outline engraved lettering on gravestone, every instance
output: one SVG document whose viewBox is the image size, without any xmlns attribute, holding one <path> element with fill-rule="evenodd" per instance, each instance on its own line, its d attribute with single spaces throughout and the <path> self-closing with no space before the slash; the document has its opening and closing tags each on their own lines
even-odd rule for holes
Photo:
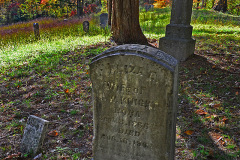
<svg viewBox="0 0 240 160">
<path fill-rule="evenodd" d="M 29 154 L 30 153 L 33 155 L 37 154 L 40 151 L 43 144 L 44 139 L 48 125 L 49 122 L 45 120 L 40 118 L 33 115 L 30 115 L 27 122 L 26 127 L 25 127 L 20 149 L 21 153 L 25 154 L 25 153 Z"/>
</svg>

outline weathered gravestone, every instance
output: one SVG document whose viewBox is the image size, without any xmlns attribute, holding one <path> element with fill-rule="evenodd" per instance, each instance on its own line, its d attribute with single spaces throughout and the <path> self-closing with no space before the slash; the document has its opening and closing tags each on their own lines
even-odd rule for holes
<svg viewBox="0 0 240 160">
<path fill-rule="evenodd" d="M 89 22 L 88 21 L 84 21 L 83 24 L 83 30 L 86 32 L 90 31 L 89 30 Z"/>
<path fill-rule="evenodd" d="M 38 23 L 34 23 L 33 26 L 35 38 L 36 40 L 40 39 L 39 25 Z"/>
<path fill-rule="evenodd" d="M 135 45 L 123 45 L 112 48 L 95 57 L 90 65 L 90 75 L 93 86 L 94 108 L 94 137 L 93 148 L 94 160 L 174 160 L 175 135 L 177 106 L 178 74 L 178 63 L 176 59 L 169 55 L 155 48 L 147 46 L 134 44 Z"/>
<path fill-rule="evenodd" d="M 48 125 L 49 121 L 42 119 L 33 115 L 30 115 L 27 122 L 26 127 L 25 127 L 20 149 L 21 153 L 32 153 L 30 154 L 35 155 L 39 152 L 40 152 L 44 139 Z"/>
<path fill-rule="evenodd" d="M 107 26 L 108 22 L 108 14 L 106 13 L 102 13 L 100 16 L 100 25 L 103 29 L 104 28 Z"/>
</svg>

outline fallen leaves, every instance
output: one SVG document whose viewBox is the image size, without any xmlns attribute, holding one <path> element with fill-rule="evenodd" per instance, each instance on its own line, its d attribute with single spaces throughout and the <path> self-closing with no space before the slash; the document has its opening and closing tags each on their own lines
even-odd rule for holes
<svg viewBox="0 0 240 160">
<path fill-rule="evenodd" d="M 223 138 L 220 133 L 213 132 L 209 132 L 209 135 L 214 142 L 215 144 L 219 146 L 219 145 L 222 146 L 226 143 L 223 141 Z"/>
<path fill-rule="evenodd" d="M 19 151 L 17 154 L 13 154 L 8 156 L 9 157 L 4 158 L 4 160 L 11 160 L 17 158 L 18 158 L 22 155 L 21 154 Z"/>
<path fill-rule="evenodd" d="M 201 109 L 198 109 L 195 113 L 199 115 L 204 115 L 208 114 L 208 113 Z"/>
<path fill-rule="evenodd" d="M 228 123 L 228 118 L 224 117 L 223 118 L 221 121 L 225 124 Z"/>
<path fill-rule="evenodd" d="M 55 137 L 59 135 L 57 131 L 55 130 L 51 131 L 47 134 L 50 136 Z"/>
<path fill-rule="evenodd" d="M 64 92 L 67 94 L 69 94 L 69 89 L 65 89 Z"/>
<path fill-rule="evenodd" d="M 186 130 L 188 131 L 183 132 L 188 135 L 191 135 L 195 132 L 192 130 Z"/>
</svg>

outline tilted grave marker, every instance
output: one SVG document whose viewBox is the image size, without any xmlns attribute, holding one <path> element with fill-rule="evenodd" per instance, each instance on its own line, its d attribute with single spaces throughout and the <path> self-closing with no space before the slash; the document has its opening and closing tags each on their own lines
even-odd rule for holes
<svg viewBox="0 0 240 160">
<path fill-rule="evenodd" d="M 26 127 L 25 127 L 20 149 L 21 153 L 25 154 L 26 153 L 30 153 L 33 155 L 35 155 L 40 151 L 43 144 L 44 139 L 48 125 L 49 121 L 42 119 L 33 115 L 30 115 L 27 122 Z"/>
<path fill-rule="evenodd" d="M 90 31 L 89 30 L 89 22 L 88 21 L 84 21 L 83 24 L 83 30 L 86 32 Z"/>
<path fill-rule="evenodd" d="M 90 75 L 93 86 L 94 106 L 94 137 L 93 148 L 94 160 L 173 160 L 174 156 L 177 103 L 178 77 L 178 63 L 176 59 L 169 55 L 155 48 L 147 46 L 134 44 L 135 45 L 123 45 L 112 48 L 95 57 L 90 65 Z"/>
</svg>

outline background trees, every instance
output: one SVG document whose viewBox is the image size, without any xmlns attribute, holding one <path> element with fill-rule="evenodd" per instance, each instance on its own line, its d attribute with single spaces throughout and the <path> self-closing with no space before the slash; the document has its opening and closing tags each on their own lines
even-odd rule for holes
<svg viewBox="0 0 240 160">
<path fill-rule="evenodd" d="M 20 21 L 29 20 L 41 17 L 50 17 L 61 18 L 65 17 L 66 18 L 72 16 L 81 16 L 85 14 L 89 14 L 97 11 L 97 8 L 101 7 L 96 5 L 100 5 L 100 4 L 99 0 L 0 0 L 0 24 L 3 23 L 7 24 Z"/>
<path fill-rule="evenodd" d="M 107 5 L 110 6 L 112 5 L 106 3 L 111 3 L 114 0 L 0 0 L 0 24 L 9 24 L 15 22 L 34 19 L 40 17 L 53 17 L 60 18 L 74 16 L 82 16 L 83 14 L 87 14 L 95 12 L 96 10 L 100 10 L 100 5 L 102 8 L 102 12 L 107 12 Z M 240 0 L 193 0 L 193 7 L 200 9 L 210 9 L 214 8 L 217 11 L 225 12 L 231 14 L 240 15 Z M 145 10 L 150 7 L 154 6 L 154 8 L 162 8 L 170 6 L 172 0 L 139 0 L 141 10 Z M 110 14 L 111 16 L 111 11 L 108 11 Z M 108 22 L 111 23 L 111 20 Z"/>
</svg>

